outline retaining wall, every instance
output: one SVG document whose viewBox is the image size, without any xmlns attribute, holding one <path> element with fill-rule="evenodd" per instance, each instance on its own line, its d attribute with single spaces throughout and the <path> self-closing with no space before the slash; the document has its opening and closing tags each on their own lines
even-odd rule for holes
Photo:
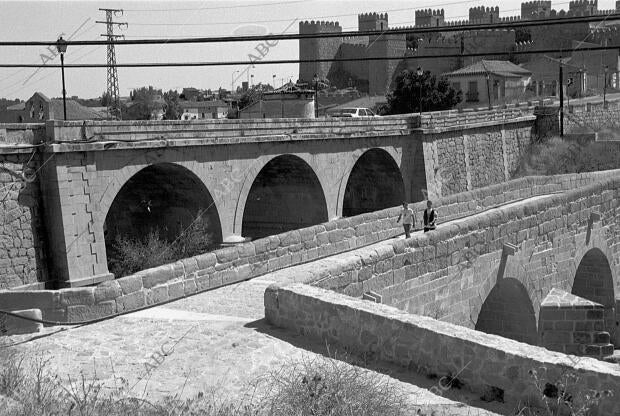
<svg viewBox="0 0 620 416">
<path fill-rule="evenodd" d="M 620 413 L 620 401 L 616 400 L 620 392 L 620 369 L 617 365 L 586 358 L 579 358 L 549 351 L 542 348 L 487 334 L 422 316 L 409 314 L 392 307 L 363 300 L 355 299 L 322 289 L 301 284 L 282 286 L 272 285 L 265 291 L 265 317 L 275 326 L 292 330 L 300 334 L 341 346 L 354 353 L 371 353 L 374 357 L 425 373 L 440 376 L 457 376 L 466 388 L 477 393 L 502 397 L 505 402 L 540 405 L 541 392 L 536 388 L 528 371 L 537 370 L 542 381 L 556 385 L 559 378 L 568 370 L 573 372 L 581 379 L 577 385 L 588 389 L 611 390 L 614 396 L 603 401 L 599 409 L 598 415 L 611 415 Z"/>
</svg>

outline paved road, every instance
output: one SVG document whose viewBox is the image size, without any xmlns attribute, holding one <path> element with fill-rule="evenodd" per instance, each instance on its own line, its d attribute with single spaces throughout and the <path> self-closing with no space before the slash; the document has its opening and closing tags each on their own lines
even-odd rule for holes
<svg viewBox="0 0 620 416">
<path fill-rule="evenodd" d="M 183 392 L 183 396 L 191 396 L 199 392 L 214 393 L 219 397 L 238 398 L 244 395 L 256 379 L 267 375 L 293 360 L 316 357 L 320 354 L 327 354 L 326 346 L 310 342 L 303 338 L 270 326 L 264 322 L 263 294 L 266 287 L 274 282 L 293 281 L 296 273 L 303 268 L 321 266 L 317 263 L 292 267 L 252 280 L 208 292 L 157 307 L 82 327 L 47 328 L 43 334 L 14 336 L 9 341 L 22 343 L 15 348 L 51 357 L 51 364 L 61 377 L 74 376 L 81 371 L 89 377 L 95 377 L 109 386 L 113 386 L 115 378 L 124 377 L 135 393 L 154 399 Z M 444 398 L 429 391 L 438 382 L 404 369 L 382 363 L 368 364 L 368 371 L 377 371 L 404 390 L 410 399 L 412 407 L 422 405 L 439 410 L 438 415 L 483 415 L 514 414 L 514 410 L 498 403 L 486 404 L 474 395 L 464 393 L 459 390 L 447 392 Z M 342 258 L 355 254 L 356 250 L 333 257 Z"/>
</svg>

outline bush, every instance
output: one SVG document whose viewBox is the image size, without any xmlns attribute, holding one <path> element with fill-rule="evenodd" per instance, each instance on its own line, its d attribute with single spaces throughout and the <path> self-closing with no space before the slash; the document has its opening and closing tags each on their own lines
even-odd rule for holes
<svg viewBox="0 0 620 416">
<path fill-rule="evenodd" d="M 208 222 L 203 211 L 200 211 L 187 229 L 186 229 L 171 242 L 161 237 L 161 230 L 151 230 L 143 239 L 117 235 L 110 254 L 110 270 L 117 277 L 126 276 L 153 267 L 174 262 L 180 259 L 191 257 L 213 249 L 214 243 L 208 228 Z"/>
<path fill-rule="evenodd" d="M 270 375 L 268 379 L 272 390 L 265 398 L 265 409 L 267 414 L 275 416 L 350 416 L 372 416 L 376 415 L 389 416 L 397 416 L 409 414 L 406 410 L 406 405 L 403 394 L 382 376 L 369 373 L 359 367 L 350 365 L 328 358 L 317 358 L 315 359 L 306 359 L 283 366 L 281 370 Z"/>
<path fill-rule="evenodd" d="M 518 171 L 516 176 L 539 175 L 549 175 L 590 172 L 620 168 L 620 143 L 608 142 L 591 142 L 583 144 L 565 141 L 560 138 L 556 137 L 550 139 L 546 142 L 532 145 L 523 159 L 523 162 Z"/>
</svg>

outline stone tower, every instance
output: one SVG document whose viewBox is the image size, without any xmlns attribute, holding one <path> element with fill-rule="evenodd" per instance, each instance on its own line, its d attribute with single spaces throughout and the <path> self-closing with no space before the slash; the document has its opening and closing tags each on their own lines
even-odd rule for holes
<svg viewBox="0 0 620 416">
<path fill-rule="evenodd" d="M 330 59 L 335 57 L 342 43 L 342 37 L 330 37 L 328 38 L 312 38 L 299 40 L 299 52 L 300 60 Z M 301 62 L 300 65 L 299 79 L 302 81 L 311 82 L 315 74 L 321 79 L 326 79 L 334 62 Z M 333 22 L 305 21 L 299 23 L 299 34 L 341 33 L 342 29 L 338 22 Z"/>
<path fill-rule="evenodd" d="M 436 10 L 427 9 L 425 10 L 417 10 L 415 13 L 415 26 L 422 27 L 437 27 L 445 25 L 445 14 L 444 9 Z"/>
<path fill-rule="evenodd" d="M 581 16 L 593 15 L 597 14 L 598 10 L 598 0 L 573 0 L 575 1 L 570 1 L 569 6 L 569 12 L 572 12 L 574 16 L 578 16 L 583 15 Z"/>
<path fill-rule="evenodd" d="M 487 24 L 496 23 L 500 21 L 499 16 L 499 7 L 488 7 L 481 6 L 477 7 L 469 8 L 469 24 Z"/>
<path fill-rule="evenodd" d="M 521 4 L 521 17 L 523 20 L 527 20 L 534 19 L 535 17 L 544 18 L 549 18 L 552 8 L 552 2 L 545 0 L 543 1 L 539 0 L 536 1 L 531 1 L 525 2 Z"/>
</svg>

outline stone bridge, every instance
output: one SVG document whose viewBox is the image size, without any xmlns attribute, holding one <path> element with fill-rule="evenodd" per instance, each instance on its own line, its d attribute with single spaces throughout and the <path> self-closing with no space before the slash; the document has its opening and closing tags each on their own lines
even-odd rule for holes
<svg viewBox="0 0 620 416">
<path fill-rule="evenodd" d="M 0 261 L 4 287 L 83 286 L 113 279 L 108 267 L 111 244 L 117 236 L 142 236 L 154 227 L 164 229 L 169 240 L 187 228 L 200 213 L 205 214 L 214 243 L 236 243 L 399 205 L 403 200 L 417 201 L 476 188 L 508 180 L 530 142 L 535 118 L 533 108 L 525 106 L 488 111 L 428 113 L 421 118 L 412 115 L 354 119 L 214 120 L 195 122 L 68 122 L 50 121 L 45 125 L 0 125 L 2 142 L 27 142 L 21 145 L 2 146 L 0 157 L 8 168 L 3 180 L 7 187 L 18 185 L 9 196 L 2 238 L 11 257 Z M 12 237 L 18 230 L 22 236 L 17 241 Z"/>
</svg>

